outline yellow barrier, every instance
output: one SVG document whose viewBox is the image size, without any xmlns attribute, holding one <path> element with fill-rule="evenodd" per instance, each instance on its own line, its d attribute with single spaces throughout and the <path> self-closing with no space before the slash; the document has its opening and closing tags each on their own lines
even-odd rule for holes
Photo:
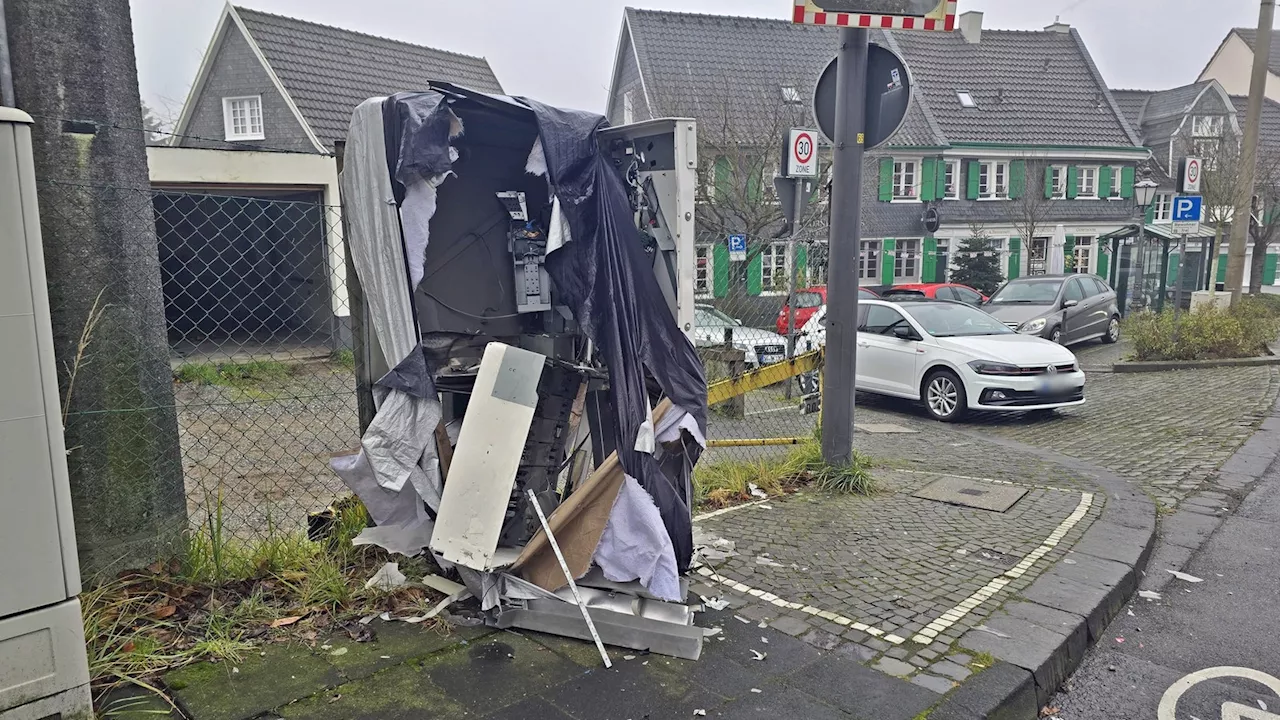
<svg viewBox="0 0 1280 720">
<path fill-rule="evenodd" d="M 786 380 L 821 368 L 823 360 L 823 350 L 818 350 L 798 356 L 791 360 L 760 368 L 737 377 L 715 383 L 708 387 L 708 405 L 713 406 L 754 391 L 780 383 Z"/>
<path fill-rule="evenodd" d="M 707 440 L 707 448 L 754 447 L 781 446 L 789 446 L 800 445 L 807 442 L 812 438 L 764 438 L 760 439 Z"/>
</svg>

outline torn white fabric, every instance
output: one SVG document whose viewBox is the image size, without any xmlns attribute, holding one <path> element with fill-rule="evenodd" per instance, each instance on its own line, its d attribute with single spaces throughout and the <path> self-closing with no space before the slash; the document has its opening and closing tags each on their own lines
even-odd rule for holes
<svg viewBox="0 0 1280 720">
<path fill-rule="evenodd" d="M 537 176 L 548 176 L 548 167 L 542 142 L 539 137 L 535 141 L 527 160 L 526 167 L 526 173 Z"/>
<path fill-rule="evenodd" d="M 653 416 L 652 404 L 646 394 L 646 418 L 638 430 L 634 447 L 635 451 L 649 454 L 653 454 L 656 448 L 655 430 Z"/>
<path fill-rule="evenodd" d="M 660 599 L 672 602 L 681 602 L 681 593 L 674 548 L 663 523 L 658 509 L 652 498 L 634 478 L 626 475 L 592 560 L 602 569 L 606 578 L 615 582 L 630 582 L 638 579 L 651 594 Z"/>
<path fill-rule="evenodd" d="M 417 289 L 423 278 L 425 265 L 425 255 L 429 240 L 429 230 L 430 222 L 437 209 L 437 195 L 436 186 L 424 179 L 407 187 L 401 213 L 404 241 L 406 248 L 411 287 Z"/>
<path fill-rule="evenodd" d="M 706 448 L 706 439 L 699 428 L 696 420 L 691 414 L 676 405 L 669 410 L 656 427 L 656 440 L 661 443 L 670 443 L 679 440 L 681 431 L 687 431 L 701 447 Z"/>
<path fill-rule="evenodd" d="M 558 596 L 516 576 L 501 572 L 484 572 L 458 565 L 456 568 L 463 581 L 476 597 L 480 598 L 482 610 L 488 611 L 499 607 L 503 601 L 510 602 L 539 599 L 562 600 Z"/>
<path fill-rule="evenodd" d="M 392 562 L 386 562 L 365 584 L 365 589 L 376 589 L 384 591 L 390 591 L 405 586 L 408 578 L 399 570 L 398 563 Z"/>
<path fill-rule="evenodd" d="M 548 234 L 547 253 L 549 255 L 572 241 L 570 227 L 563 214 L 559 197 L 554 197 L 552 204 L 552 215 Z"/>
<path fill-rule="evenodd" d="M 428 518 L 422 499 L 412 485 L 397 491 L 388 490 L 379 485 L 375 474 L 366 454 L 362 451 L 358 454 L 335 457 L 330 461 L 330 466 L 347 487 L 360 498 L 373 521 L 379 525 L 407 525 L 416 523 Z"/>
<path fill-rule="evenodd" d="M 429 544 L 434 524 L 428 517 L 408 524 L 384 525 L 365 529 L 352 542 L 353 546 L 373 545 L 381 547 L 389 552 L 401 554 L 410 557 L 421 555 L 423 551 Z"/>
<path fill-rule="evenodd" d="M 414 317 L 409 274 L 406 270 L 406 249 L 387 164 L 381 97 L 363 102 L 353 114 L 343 174 L 344 206 L 349 229 L 347 237 L 353 263 L 365 293 L 365 300 L 383 356 L 393 368 L 417 349 L 421 338 Z M 380 487 L 399 493 L 411 479 L 419 497 L 438 508 L 441 480 L 433 433 L 441 417 L 441 408 L 436 398 L 419 398 L 394 390 L 377 392 L 378 411 L 361 444 Z M 434 211 L 434 190 L 431 183 L 418 183 L 418 207 L 424 217 L 412 221 L 415 250 L 411 253 L 420 278 L 428 234 L 425 227 Z"/>
</svg>

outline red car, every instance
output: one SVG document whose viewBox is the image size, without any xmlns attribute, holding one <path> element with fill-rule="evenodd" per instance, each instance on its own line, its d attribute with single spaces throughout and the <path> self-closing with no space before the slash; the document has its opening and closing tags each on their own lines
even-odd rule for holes
<svg viewBox="0 0 1280 720">
<path fill-rule="evenodd" d="M 925 283 L 896 285 L 882 290 L 880 296 L 884 299 L 889 300 L 906 297 L 922 297 L 932 299 L 955 301 L 961 302 L 976 307 L 986 302 L 988 298 L 976 289 L 965 285 L 949 283 Z"/>
<path fill-rule="evenodd" d="M 827 290 L 825 286 L 819 286 L 796 291 L 796 308 L 794 326 L 797 332 L 806 324 L 819 309 L 826 304 Z M 784 302 L 777 319 L 776 325 L 778 334 L 785 336 L 787 331 L 789 304 Z M 866 288 L 860 288 L 859 299 L 877 299 L 877 294 Z"/>
</svg>

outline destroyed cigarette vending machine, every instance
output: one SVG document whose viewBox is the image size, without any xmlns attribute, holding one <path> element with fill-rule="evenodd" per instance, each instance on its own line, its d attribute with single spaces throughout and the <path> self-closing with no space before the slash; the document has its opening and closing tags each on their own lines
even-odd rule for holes
<svg viewBox="0 0 1280 720">
<path fill-rule="evenodd" d="M 465 583 L 491 625 L 525 627 L 695 658 L 703 638 L 684 602 L 691 555 L 692 471 L 706 443 L 706 383 L 693 343 L 696 126 L 693 120 L 667 119 L 614 128 L 593 114 L 547 107 L 533 100 L 486 95 L 440 82 L 422 91 L 372 99 L 357 108 L 347 142 L 342 184 L 349 251 L 365 296 L 366 357 L 378 410 L 357 454 L 334 460 L 334 469 L 365 504 L 376 524 L 356 540 L 410 555 L 427 551 Z"/>
</svg>

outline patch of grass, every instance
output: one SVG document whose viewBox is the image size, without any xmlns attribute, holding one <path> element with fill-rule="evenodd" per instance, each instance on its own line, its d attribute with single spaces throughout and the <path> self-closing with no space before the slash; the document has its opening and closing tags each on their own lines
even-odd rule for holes
<svg viewBox="0 0 1280 720">
<path fill-rule="evenodd" d="M 1134 344 L 1134 358 L 1140 361 L 1185 361 L 1248 358 L 1269 355 L 1268 345 L 1276 341 L 1280 323 L 1271 305 L 1253 298 L 1247 298 L 1236 307 L 1225 309 L 1215 306 L 1204 306 L 1194 311 L 1177 315 L 1171 310 L 1161 313 L 1144 312 L 1133 315 L 1125 321 L 1125 332 Z"/>
<path fill-rule="evenodd" d="M 869 495 L 875 491 L 875 484 L 869 473 L 871 461 L 864 456 L 855 455 L 854 463 L 847 468 L 833 468 L 823 461 L 820 441 L 809 440 L 793 448 L 783 456 L 745 461 L 731 460 L 699 465 L 694 471 L 695 501 L 700 507 L 715 508 L 724 507 L 752 500 L 751 486 L 754 485 L 770 496 L 789 494 L 804 486 L 814 486 L 830 492 Z"/>
<path fill-rule="evenodd" d="M 997 660 L 988 652 L 983 651 L 974 654 L 968 666 L 972 670 L 979 672 L 993 666 Z"/>
<path fill-rule="evenodd" d="M 330 362 L 339 367 L 348 370 L 354 370 L 355 366 L 355 361 L 353 349 L 344 348 L 334 351 L 330 356 Z"/>
<path fill-rule="evenodd" d="M 174 373 L 175 379 L 183 383 L 219 386 L 238 388 L 250 388 L 258 384 L 285 380 L 297 373 L 300 365 L 272 360 L 257 360 L 238 363 L 189 363 L 181 365 Z"/>
</svg>

